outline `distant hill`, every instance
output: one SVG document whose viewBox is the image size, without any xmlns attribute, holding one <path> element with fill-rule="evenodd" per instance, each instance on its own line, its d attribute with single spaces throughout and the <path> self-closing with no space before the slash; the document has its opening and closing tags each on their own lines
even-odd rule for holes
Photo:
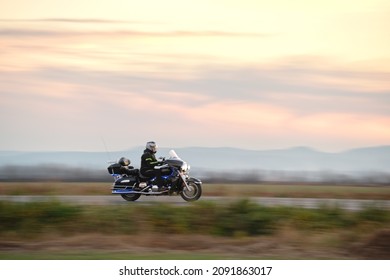
<svg viewBox="0 0 390 280">
<path fill-rule="evenodd" d="M 376 146 L 349 150 L 337 153 L 330 153 L 319 151 L 306 147 L 295 147 L 287 149 L 261 150 L 247 150 L 235 148 L 228 148 L 224 147 L 218 148 L 192 147 L 175 149 L 178 155 L 192 166 L 192 168 L 207 169 L 215 171 L 234 170 L 240 171 L 245 170 L 267 170 L 290 171 L 345 171 L 350 172 L 363 171 L 390 172 L 390 146 Z M 23 166 L 30 166 L 46 164 L 64 165 L 72 167 L 82 167 L 86 169 L 106 169 L 108 160 L 114 161 L 123 156 L 129 157 L 135 167 L 139 167 L 140 161 L 140 157 L 143 151 L 142 146 L 124 151 L 109 152 L 34 152 L 0 151 L 0 166 L 18 165 Z M 167 157 L 170 149 L 166 148 L 160 148 L 157 155 Z"/>
</svg>

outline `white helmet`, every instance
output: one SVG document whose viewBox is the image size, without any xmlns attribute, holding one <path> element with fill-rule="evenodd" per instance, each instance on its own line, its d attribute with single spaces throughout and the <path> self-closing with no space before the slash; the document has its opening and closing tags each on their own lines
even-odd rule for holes
<svg viewBox="0 0 390 280">
<path fill-rule="evenodd" d="M 146 143 L 146 149 L 147 149 L 153 152 L 154 153 L 158 152 L 157 151 L 158 146 L 157 145 L 154 141 L 150 141 Z"/>
</svg>

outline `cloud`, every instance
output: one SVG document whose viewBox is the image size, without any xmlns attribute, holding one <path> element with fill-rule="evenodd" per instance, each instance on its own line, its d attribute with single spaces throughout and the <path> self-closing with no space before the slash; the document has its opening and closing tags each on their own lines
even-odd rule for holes
<svg viewBox="0 0 390 280">
<path fill-rule="evenodd" d="M 100 29 L 105 31 L 107 27 L 111 28 L 112 32 L 124 32 L 133 33 L 147 36 L 150 35 L 173 36 L 268 36 L 268 33 L 248 32 L 233 32 L 229 30 L 219 28 L 207 30 L 190 28 L 178 29 L 177 28 L 173 29 L 168 21 L 165 22 L 152 20 L 145 21 L 137 20 L 115 20 L 103 18 L 44 18 L 30 19 L 0 19 L 0 26 L 12 26 L 12 28 L 4 28 L 4 33 L 7 34 L 28 34 L 29 31 L 34 31 L 34 28 L 39 30 L 43 34 L 49 31 L 56 31 L 59 35 L 68 33 L 61 30 L 72 28 L 75 33 L 88 33 L 88 28 L 96 26 L 99 28 L 93 28 L 95 31 Z M 146 28 L 149 30 L 158 30 L 162 32 L 142 32 Z M 103 34 L 106 32 L 98 32 L 95 34 Z M 170 32 L 163 32 L 164 29 Z M 51 24 L 48 29 L 47 24 Z M 130 26 L 134 28 L 129 29 Z"/>
<path fill-rule="evenodd" d="M 1 146 L 23 145 L 23 141 L 18 142 L 15 138 L 22 139 L 34 133 L 35 140 L 29 145 L 45 147 L 46 139 L 55 138 L 52 142 L 58 149 L 77 138 L 72 147 L 79 146 L 88 148 L 92 137 L 109 134 L 111 144 L 119 149 L 143 143 L 145 138 L 158 139 L 166 143 L 173 142 L 209 146 L 219 145 L 248 147 L 305 145 L 326 146 L 328 142 L 361 145 L 378 143 L 386 144 L 390 139 L 387 129 L 390 125 L 390 90 L 389 85 L 390 73 L 385 70 L 366 70 L 362 68 L 350 68 L 326 61 L 323 57 L 286 58 L 275 62 L 244 64 L 216 63 L 212 53 L 208 58 L 195 54 L 188 58 L 181 53 L 158 51 L 126 50 L 135 43 L 112 50 L 108 41 L 105 48 L 85 47 L 82 43 L 96 43 L 86 39 L 74 41 L 58 36 L 60 43 L 43 40 L 25 40 L 22 35 L 20 40 L 10 41 L 2 47 L 4 63 L 0 69 L 1 98 L 0 111 L 1 118 L 0 125 L 3 135 Z M 188 60 L 196 60 L 196 64 L 188 63 Z M 117 129 L 121 133 L 118 139 Z"/>
<path fill-rule="evenodd" d="M 104 19 L 92 18 L 42 18 L 40 19 L 0 19 L 0 23 L 91 23 L 96 24 L 94 23 L 105 24 L 119 24 L 126 23 L 124 24 L 133 23 L 144 23 L 140 21 L 135 21 L 113 20 Z"/>
<path fill-rule="evenodd" d="M 55 96 L 60 90 L 50 90 L 53 88 L 68 85 L 84 94 L 86 90 L 92 92 L 97 88 L 100 92 L 105 90 L 120 98 L 137 95 L 149 97 L 150 102 L 168 103 L 186 107 L 201 107 L 216 103 L 229 102 L 238 106 L 245 104 L 260 104 L 285 109 L 298 116 L 307 116 L 325 113 L 346 113 L 360 115 L 375 115 L 390 116 L 390 88 L 386 88 L 386 83 L 390 78 L 390 73 L 368 73 L 364 76 L 364 71 L 334 71 L 305 68 L 300 70 L 300 75 L 296 74 L 295 70 L 281 67 L 271 68 L 252 67 L 222 68 L 212 68 L 205 66 L 201 71 L 185 77 L 155 73 L 144 73 L 120 71 L 94 71 L 82 69 L 52 68 L 42 68 L 31 71 L 17 72 L 2 72 L 3 86 L 16 87 L 15 92 L 36 92 L 48 90 L 47 96 Z M 333 79 L 338 79 L 344 76 L 345 85 L 329 82 Z M 42 83 L 42 88 L 36 87 L 38 83 Z M 382 88 L 377 88 L 377 84 L 383 84 Z M 366 86 L 362 87 L 363 76 Z M 18 81 L 26 81 L 19 85 Z M 10 83 L 13 79 L 14 84 Z"/>
<path fill-rule="evenodd" d="M 232 32 L 220 30 L 179 30 L 157 31 L 150 31 L 125 28 L 114 28 L 110 30 L 93 30 L 93 27 L 89 30 L 77 30 L 73 29 L 65 30 L 45 29 L 6 28 L 0 28 L 0 37 L 59 37 L 63 38 L 68 37 L 80 37 L 88 36 L 95 37 L 118 36 L 145 37 L 152 37 L 175 38 L 198 37 L 245 37 L 264 38 L 274 36 L 273 34 L 263 33 L 241 32 Z"/>
</svg>

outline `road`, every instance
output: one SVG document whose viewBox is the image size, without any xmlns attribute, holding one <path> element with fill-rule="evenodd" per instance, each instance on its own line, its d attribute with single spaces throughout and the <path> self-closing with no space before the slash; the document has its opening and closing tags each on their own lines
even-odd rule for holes
<svg viewBox="0 0 390 280">
<path fill-rule="evenodd" d="M 161 203 L 168 203 L 182 206 L 190 204 L 184 201 L 180 196 L 160 196 L 162 197 L 154 196 L 143 196 L 135 202 L 128 202 L 124 200 L 119 196 L 115 195 L 96 195 L 86 196 L 80 195 L 42 196 L 36 195 L 32 196 L 20 195 L 13 196 L 9 195 L 0 195 L 0 201 L 25 202 L 37 202 L 54 200 L 66 203 L 72 203 L 86 205 L 119 205 L 137 203 L 135 204 L 151 205 Z M 390 209 L 390 200 L 368 200 L 346 199 L 329 199 L 307 198 L 286 198 L 264 197 L 253 197 L 249 199 L 256 203 L 268 206 L 290 206 L 308 208 L 317 208 L 324 205 L 333 206 L 337 206 L 343 209 L 356 211 L 368 206 L 375 206 L 383 208 Z M 218 203 L 231 202 L 241 198 L 223 197 L 217 197 L 205 196 L 200 198 L 201 201 L 213 201 Z"/>
</svg>

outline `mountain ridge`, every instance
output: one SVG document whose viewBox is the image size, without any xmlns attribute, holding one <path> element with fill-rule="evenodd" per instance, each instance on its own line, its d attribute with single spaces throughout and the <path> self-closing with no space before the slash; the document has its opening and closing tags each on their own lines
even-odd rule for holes
<svg viewBox="0 0 390 280">
<path fill-rule="evenodd" d="M 337 171 L 371 171 L 390 172 L 390 145 L 383 145 L 350 149 L 339 152 L 324 152 L 305 146 L 299 146 L 282 149 L 253 150 L 230 147 L 187 147 L 174 149 L 182 159 L 186 161 L 194 168 L 217 170 L 271 170 L 304 171 L 332 170 Z M 105 168 L 109 161 L 116 161 L 119 157 L 124 156 L 130 159 L 135 167 L 139 167 L 140 157 L 144 149 L 140 146 L 120 151 L 83 152 L 79 151 L 51 151 L 37 152 L 15 151 L 0 151 L 0 166 L 29 166 L 47 164 L 52 164 L 97 169 Z M 167 157 L 171 148 L 161 147 L 156 156 Z"/>
</svg>

